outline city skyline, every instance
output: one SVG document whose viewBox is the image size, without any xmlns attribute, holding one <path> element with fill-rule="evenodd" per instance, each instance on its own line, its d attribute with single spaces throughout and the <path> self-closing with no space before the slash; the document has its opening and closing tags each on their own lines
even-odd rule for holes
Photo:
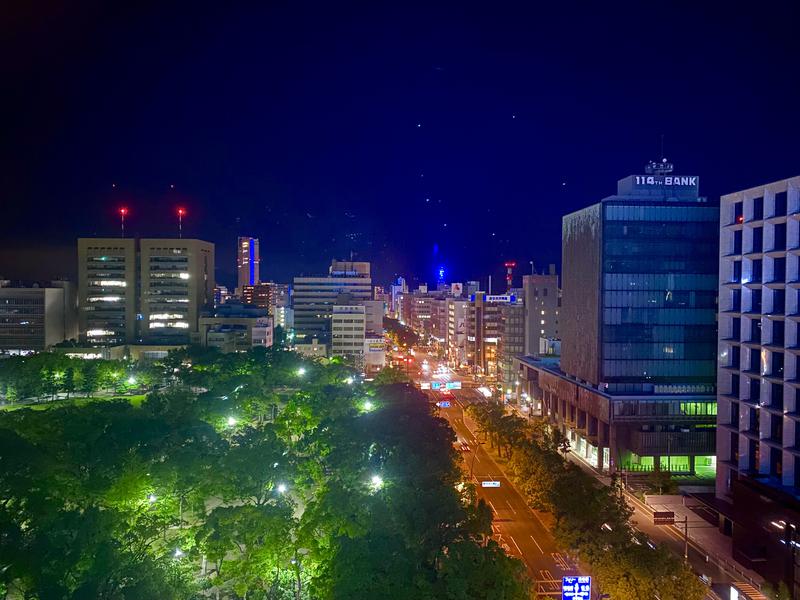
<svg viewBox="0 0 800 600">
<path fill-rule="evenodd" d="M 0 226 L 0 274 L 16 280 L 24 270 L 39 279 L 72 274 L 74 237 L 115 235 L 119 231 L 118 207 L 128 206 L 127 232 L 142 237 L 176 235 L 175 207 L 185 206 L 184 235 L 210 241 L 219 247 L 217 280 L 234 282 L 235 246 L 227 241 L 246 234 L 263 239 L 264 280 L 288 281 L 295 273 L 318 274 L 332 257 L 371 260 L 376 266 L 375 280 L 388 281 L 396 274 L 433 282 L 442 263 L 452 281 L 463 281 L 483 273 L 501 276 L 503 261 L 559 263 L 560 217 L 601 196 L 616 180 L 664 154 L 676 163 L 676 173 L 699 174 L 709 198 L 792 176 L 800 154 L 793 142 L 800 130 L 792 105 L 796 84 L 787 76 L 798 56 L 790 35 L 796 6 L 746 16 L 704 7 L 689 14 L 651 6 L 632 13 L 624 7 L 584 8 L 584 19 L 558 8 L 519 8 L 486 16 L 465 6 L 456 12 L 434 7 L 401 11 L 380 6 L 357 12 L 343 8 L 300 15 L 296 8 L 262 8 L 256 15 L 204 13 L 187 20 L 176 12 L 123 11 L 88 5 L 67 14 L 52 6 L 47 24 L 22 9 L 10 23 L 8 43 L 20 59 L 2 79 L 17 116 L 5 135 L 4 218 Z M 347 32 L 364 45 L 345 43 L 337 32 Z M 226 37 L 220 24 L 240 32 L 236 40 Z M 413 231 L 413 246 L 399 239 Z M 149 40 L 141 53 L 134 40 Z"/>
</svg>

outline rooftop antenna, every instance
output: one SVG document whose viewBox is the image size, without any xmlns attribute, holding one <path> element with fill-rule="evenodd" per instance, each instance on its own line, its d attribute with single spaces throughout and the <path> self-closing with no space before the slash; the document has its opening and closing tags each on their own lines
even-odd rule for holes
<svg viewBox="0 0 800 600">
<path fill-rule="evenodd" d="M 120 217 L 121 221 L 121 237 L 125 239 L 125 218 L 129 210 L 125 207 L 121 207 L 119 210 Z"/>
<path fill-rule="evenodd" d="M 664 134 L 662 133 L 660 137 L 660 158 L 663 163 L 664 157 Z"/>
<path fill-rule="evenodd" d="M 184 208 L 181 207 L 177 209 L 178 218 L 179 230 L 179 239 L 182 239 L 182 219 L 186 212 Z"/>
</svg>

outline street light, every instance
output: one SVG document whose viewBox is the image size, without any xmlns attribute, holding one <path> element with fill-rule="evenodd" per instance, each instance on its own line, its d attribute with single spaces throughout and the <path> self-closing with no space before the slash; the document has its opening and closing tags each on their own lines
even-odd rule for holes
<svg viewBox="0 0 800 600">
<path fill-rule="evenodd" d="M 228 426 L 235 426 L 237 422 L 237 419 L 231 416 L 229 418 L 228 416 L 227 422 Z"/>
<path fill-rule="evenodd" d="M 306 369 L 303 367 L 301 367 L 297 369 L 297 375 L 301 377 L 306 373 Z"/>
<path fill-rule="evenodd" d="M 149 494 L 147 497 L 147 499 L 148 503 L 152 504 L 156 502 L 157 498 L 157 496 L 153 494 Z"/>
<path fill-rule="evenodd" d="M 282 483 L 277 486 L 277 491 L 281 494 L 285 493 L 287 490 L 287 486 L 284 484 Z"/>
<path fill-rule="evenodd" d="M 354 381 L 353 377 L 348 377 L 345 381 L 348 385 L 352 385 Z"/>
<path fill-rule="evenodd" d="M 374 408 L 374 404 L 370 401 L 368 400 L 364 402 L 364 410 L 366 411 L 370 411 Z"/>
<path fill-rule="evenodd" d="M 127 380 L 127 384 L 132 386 L 136 384 L 136 379 L 134 376 L 130 376 Z"/>
<path fill-rule="evenodd" d="M 371 479 L 372 487 L 376 490 L 380 490 L 383 485 L 383 478 L 378 475 L 373 475 Z"/>
</svg>

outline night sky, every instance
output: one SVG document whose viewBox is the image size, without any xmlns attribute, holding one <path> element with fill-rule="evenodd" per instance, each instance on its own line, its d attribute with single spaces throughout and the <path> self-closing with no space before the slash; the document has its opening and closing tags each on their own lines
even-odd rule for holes
<svg viewBox="0 0 800 600">
<path fill-rule="evenodd" d="M 184 234 L 216 242 L 219 282 L 233 283 L 235 237 L 241 233 L 261 238 L 262 277 L 288 282 L 292 275 L 320 273 L 334 256 L 370 260 L 380 281 L 398 274 L 434 281 L 438 265 L 446 265 L 448 280 L 461 281 L 500 273 L 504 259 L 540 266 L 560 261 L 560 217 L 614 192 L 616 179 L 642 171 L 646 161 L 659 158 L 661 140 L 678 173 L 700 175 L 701 192 L 709 197 L 800 174 L 800 56 L 798 3 L 747 4 L 748 12 L 731 12 L 738 3 L 547 3 L 412 4 L 403 2 L 325 3 L 214 3 L 215 9 L 142 3 L 81 3 L 81 7 L 17 2 L 23 12 L 0 17 L 0 97 L 4 103 L 0 151 L 0 274 L 18 280 L 75 274 L 75 238 L 82 235 L 118 235 L 117 207 L 129 207 L 128 232 L 144 237 L 175 234 L 177 205 L 188 209 Z"/>
</svg>

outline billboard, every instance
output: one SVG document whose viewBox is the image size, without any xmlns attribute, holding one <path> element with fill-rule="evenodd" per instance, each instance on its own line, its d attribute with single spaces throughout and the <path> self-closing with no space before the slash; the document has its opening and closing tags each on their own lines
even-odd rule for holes
<svg viewBox="0 0 800 600">
<path fill-rule="evenodd" d="M 453 296 L 457 297 L 461 297 L 463 293 L 463 283 L 455 282 L 451 284 L 450 290 Z"/>
</svg>

